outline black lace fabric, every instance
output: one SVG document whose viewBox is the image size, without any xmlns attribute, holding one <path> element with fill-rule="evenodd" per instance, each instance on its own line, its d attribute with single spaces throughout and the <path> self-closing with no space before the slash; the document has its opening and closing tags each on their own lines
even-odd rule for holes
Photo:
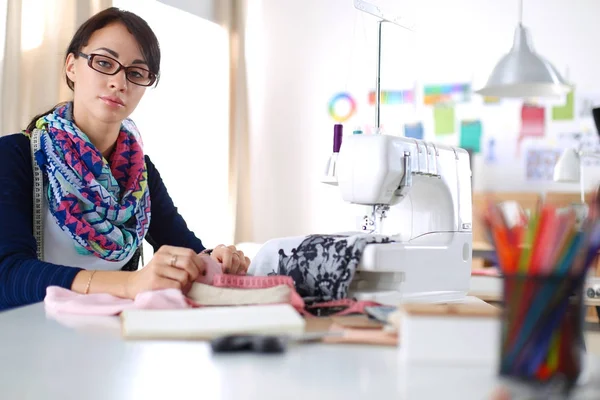
<svg viewBox="0 0 600 400">
<path fill-rule="evenodd" d="M 254 275 L 288 275 L 294 280 L 297 291 L 306 303 L 322 302 L 342 299 L 347 297 L 348 290 L 366 245 L 372 243 L 387 243 L 392 242 L 388 237 L 362 234 L 355 235 L 312 235 L 304 237 L 288 238 L 269 241 L 260 250 L 252 262 L 250 273 Z"/>
</svg>

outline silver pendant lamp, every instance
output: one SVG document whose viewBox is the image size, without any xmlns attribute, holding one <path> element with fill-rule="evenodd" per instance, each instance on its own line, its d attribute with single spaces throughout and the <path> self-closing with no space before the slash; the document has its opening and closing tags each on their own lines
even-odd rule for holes
<svg viewBox="0 0 600 400">
<path fill-rule="evenodd" d="M 513 45 L 509 53 L 500 60 L 493 70 L 485 87 L 476 91 L 479 95 L 497 97 L 527 98 L 544 97 L 557 97 L 566 95 L 572 88 L 553 65 L 534 51 L 530 33 L 522 23 L 523 0 L 519 0 L 519 23 L 515 30 Z"/>
</svg>

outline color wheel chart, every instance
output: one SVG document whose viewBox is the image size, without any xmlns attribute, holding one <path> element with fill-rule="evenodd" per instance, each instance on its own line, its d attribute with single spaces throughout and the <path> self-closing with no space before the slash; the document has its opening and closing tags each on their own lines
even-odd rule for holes
<svg viewBox="0 0 600 400">
<path fill-rule="evenodd" d="M 356 112 L 357 105 L 355 100 L 349 93 L 343 92 L 337 94 L 332 97 L 329 103 L 328 108 L 329 115 L 337 122 L 341 123 L 346 121 L 350 119 Z"/>
</svg>

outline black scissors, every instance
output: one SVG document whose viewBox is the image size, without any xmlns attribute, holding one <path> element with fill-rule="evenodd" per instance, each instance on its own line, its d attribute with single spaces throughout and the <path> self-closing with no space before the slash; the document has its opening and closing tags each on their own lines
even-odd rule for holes
<svg viewBox="0 0 600 400">
<path fill-rule="evenodd" d="M 289 342 L 307 342 L 316 341 L 329 336 L 340 336 L 344 333 L 341 331 L 329 331 L 327 332 L 321 332 L 307 333 L 299 335 L 228 335 L 215 338 L 210 342 L 212 351 L 216 353 L 233 352 L 245 352 L 270 353 L 282 353 L 286 351 Z"/>
</svg>

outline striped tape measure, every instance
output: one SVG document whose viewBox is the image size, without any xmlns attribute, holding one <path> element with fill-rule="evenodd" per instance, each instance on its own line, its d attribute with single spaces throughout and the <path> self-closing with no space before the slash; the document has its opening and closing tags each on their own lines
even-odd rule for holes
<svg viewBox="0 0 600 400">
<path fill-rule="evenodd" d="M 42 172 L 37 163 L 35 155 L 37 151 L 41 148 L 41 131 L 38 129 L 34 129 L 31 136 L 31 158 L 33 170 L 33 232 L 37 247 L 37 258 L 42 261 L 44 260 L 43 232 L 42 209 L 43 177 Z"/>
<path fill-rule="evenodd" d="M 214 286 L 221 287 L 240 288 L 253 289 L 268 288 L 280 285 L 286 285 L 290 287 L 295 288 L 293 280 L 291 277 L 283 275 L 273 276 L 247 276 L 223 274 L 219 274 L 214 276 L 212 284 Z"/>
</svg>

